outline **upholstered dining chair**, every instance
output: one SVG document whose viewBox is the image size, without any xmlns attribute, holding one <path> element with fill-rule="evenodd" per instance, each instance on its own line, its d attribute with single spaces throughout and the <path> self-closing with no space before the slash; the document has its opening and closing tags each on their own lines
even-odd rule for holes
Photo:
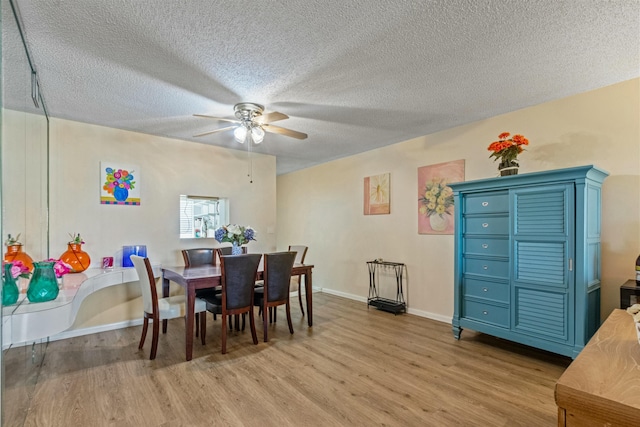
<svg viewBox="0 0 640 427">
<path fill-rule="evenodd" d="M 186 267 L 193 267 L 205 265 L 210 265 L 217 266 L 217 250 L 213 248 L 195 248 L 193 249 L 186 249 L 181 251 L 184 261 Z M 202 298 L 209 294 L 220 293 L 221 289 L 218 287 L 210 289 L 196 289 L 196 298 Z M 199 314 L 197 311 L 195 316 L 196 324 L 196 337 L 199 333 Z M 212 319 L 217 320 L 215 313 Z"/>
<path fill-rule="evenodd" d="M 254 296 L 254 286 L 258 267 L 262 254 L 241 254 L 224 256 L 220 257 L 222 294 L 208 295 L 204 298 L 206 302 L 206 309 L 211 312 L 222 316 L 222 354 L 226 354 L 227 332 L 227 323 L 228 316 L 237 315 L 236 320 L 239 315 L 248 313 L 253 343 L 258 344 L 253 308 Z M 206 331 L 204 322 L 201 333 L 203 337 Z"/>
<path fill-rule="evenodd" d="M 291 319 L 290 306 L 290 292 L 291 272 L 297 253 L 289 251 L 269 254 L 264 254 L 264 286 L 260 288 L 255 289 L 254 303 L 261 307 L 263 320 L 264 342 L 268 341 L 268 332 L 267 312 L 273 309 L 275 318 L 276 308 L 281 305 L 285 305 L 287 320 L 290 333 L 294 333 Z"/>
<path fill-rule="evenodd" d="M 297 290 L 301 313 L 304 317 L 304 309 L 303 307 L 302 296 L 301 275 L 297 275 L 291 278 L 290 292 L 292 292 Z M 308 247 L 301 245 L 290 245 L 288 250 L 296 253 L 294 264 L 303 264 L 307 253 Z"/>
<path fill-rule="evenodd" d="M 216 251 L 214 248 L 196 248 L 194 249 L 188 249 L 182 250 L 182 254 L 184 261 L 186 267 L 194 266 L 209 265 L 217 266 Z"/>
<path fill-rule="evenodd" d="M 159 298 L 157 292 L 156 283 L 149 259 L 135 255 L 131 255 L 131 259 L 138 275 L 142 296 L 144 313 L 143 326 L 139 349 L 142 349 L 146 338 L 149 320 L 153 321 L 152 342 L 150 357 L 151 361 L 156 358 L 160 321 L 181 317 L 185 317 L 185 296 L 182 295 Z M 196 297 L 195 306 L 195 313 L 206 312 L 206 302 Z M 206 330 L 206 319 L 204 314 L 200 316 L 201 328 L 203 332 Z M 201 340 L 204 345 L 204 334 L 202 334 Z"/>
</svg>

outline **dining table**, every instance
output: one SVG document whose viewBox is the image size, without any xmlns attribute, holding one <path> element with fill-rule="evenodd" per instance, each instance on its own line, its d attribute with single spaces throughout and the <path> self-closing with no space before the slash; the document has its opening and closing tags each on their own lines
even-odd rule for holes
<svg viewBox="0 0 640 427">
<path fill-rule="evenodd" d="M 167 267 L 162 267 L 162 291 L 163 297 L 169 296 L 170 286 L 170 282 L 176 283 L 185 289 L 186 297 L 185 330 L 186 360 L 191 360 L 193 351 L 194 323 L 195 315 L 194 310 L 196 289 L 202 289 L 213 288 L 222 285 L 221 275 L 222 271 L 220 266 L 206 265 L 207 266 L 187 267 L 183 266 Z M 292 277 L 300 275 L 304 277 L 305 294 L 306 300 L 308 326 L 312 328 L 313 322 L 312 297 L 312 270 L 314 266 L 309 264 L 294 264 L 292 271 Z M 258 268 L 256 280 L 263 280 L 264 272 L 262 260 Z M 166 332 L 166 322 L 163 321 L 163 332 Z"/>
</svg>

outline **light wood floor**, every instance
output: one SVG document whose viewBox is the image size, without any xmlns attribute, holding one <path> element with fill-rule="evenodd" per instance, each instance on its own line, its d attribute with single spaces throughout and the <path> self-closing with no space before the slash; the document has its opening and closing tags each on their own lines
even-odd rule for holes
<svg viewBox="0 0 640 427">
<path fill-rule="evenodd" d="M 40 369 L 31 369 L 25 381 L 7 381 L 12 369 L 24 361 L 26 348 L 9 350 L 5 356 L 5 375 L 4 426 L 293 426 L 551 426 L 556 424 L 556 408 L 553 395 L 554 384 L 571 361 L 570 359 L 465 330 L 460 341 L 453 339 L 450 325 L 406 314 L 396 316 L 367 307 L 364 303 L 320 293 L 314 295 L 314 328 L 308 329 L 295 300 L 292 305 L 295 334 L 289 335 L 283 308 L 279 313 L 277 324 L 270 327 L 270 342 L 253 345 L 249 330 L 234 334 L 229 338 L 227 355 L 220 354 L 220 322 L 208 317 L 207 346 L 195 343 L 193 360 L 186 363 L 184 352 L 184 323 L 178 319 L 169 322 L 169 333 L 160 337 L 157 360 L 149 361 L 150 336 L 142 352 L 137 349 L 141 326 L 53 342 L 46 348 Z"/>
</svg>

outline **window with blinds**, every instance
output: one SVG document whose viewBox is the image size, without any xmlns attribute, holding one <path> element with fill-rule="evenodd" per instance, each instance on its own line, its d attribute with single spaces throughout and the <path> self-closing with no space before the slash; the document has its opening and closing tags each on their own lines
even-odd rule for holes
<svg viewBox="0 0 640 427">
<path fill-rule="evenodd" d="M 180 221 L 179 225 L 180 229 L 180 238 L 200 238 L 213 237 L 214 230 L 228 222 L 228 200 L 223 198 L 198 196 L 180 195 Z"/>
</svg>

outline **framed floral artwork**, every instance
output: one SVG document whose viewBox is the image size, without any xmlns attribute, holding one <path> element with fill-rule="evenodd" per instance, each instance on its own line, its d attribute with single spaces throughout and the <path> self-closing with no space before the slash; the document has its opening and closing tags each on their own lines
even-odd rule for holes
<svg viewBox="0 0 640 427">
<path fill-rule="evenodd" d="M 464 159 L 426 166 L 418 168 L 418 234 L 454 234 L 454 205 L 453 190 L 447 185 L 450 183 L 464 181 Z"/>
<path fill-rule="evenodd" d="M 369 215 L 390 214 L 390 173 L 387 173 L 364 178 L 364 215 Z"/>
<path fill-rule="evenodd" d="M 129 205 L 140 205 L 140 168 L 136 166 L 120 164 L 117 162 L 103 162 L 100 162 L 100 189 L 101 187 L 100 200 L 100 204 Z"/>
</svg>

